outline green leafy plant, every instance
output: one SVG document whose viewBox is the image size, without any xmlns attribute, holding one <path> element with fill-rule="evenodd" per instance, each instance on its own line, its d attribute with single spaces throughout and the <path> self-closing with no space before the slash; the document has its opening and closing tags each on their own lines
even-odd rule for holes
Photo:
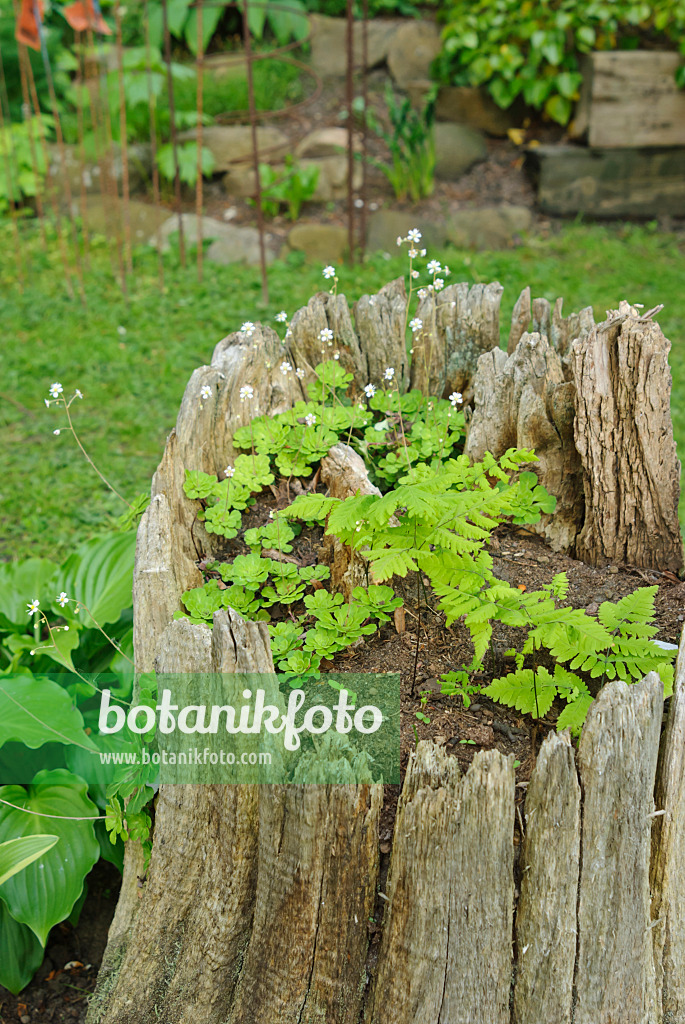
<svg viewBox="0 0 685 1024">
<path fill-rule="evenodd" d="M 260 165 L 261 197 L 262 210 L 269 216 L 276 216 L 283 205 L 287 206 L 288 214 L 291 220 L 295 221 L 298 217 L 303 203 L 313 198 L 318 183 L 320 168 L 312 164 L 306 166 L 295 162 L 291 155 L 286 155 L 282 169 L 265 163 Z"/>
<path fill-rule="evenodd" d="M 403 201 L 409 198 L 415 201 L 428 197 L 433 193 L 435 165 L 435 148 L 433 132 L 434 116 L 434 104 L 431 100 L 421 113 L 412 108 L 409 98 L 398 99 L 390 87 L 386 88 L 386 99 L 389 129 L 385 128 L 370 109 L 366 112 L 367 125 L 386 142 L 390 155 L 390 164 L 372 158 L 371 163 L 384 173 L 392 186 L 398 200 Z"/>
<path fill-rule="evenodd" d="M 198 147 L 197 142 L 189 141 L 177 145 L 177 155 L 180 181 L 192 187 L 196 184 L 198 175 Z M 167 143 L 159 148 L 157 155 L 157 161 L 160 172 L 167 181 L 174 181 L 176 165 L 172 143 Z M 202 177 L 210 177 L 216 164 L 214 153 L 208 147 L 202 147 Z"/>
<path fill-rule="evenodd" d="M 59 836 L 41 834 L 32 836 L 20 837 L 8 840 L 0 844 L 0 886 L 34 861 L 38 859 L 59 841 Z"/>
<path fill-rule="evenodd" d="M 11 202 L 20 205 L 42 193 L 47 172 L 47 166 L 45 156 L 45 142 L 52 138 L 54 131 L 54 118 L 50 115 L 42 113 L 20 123 L 5 123 L 0 130 L 0 162 L 3 166 L 3 171 L 0 175 L 0 213 L 8 209 Z"/>
</svg>

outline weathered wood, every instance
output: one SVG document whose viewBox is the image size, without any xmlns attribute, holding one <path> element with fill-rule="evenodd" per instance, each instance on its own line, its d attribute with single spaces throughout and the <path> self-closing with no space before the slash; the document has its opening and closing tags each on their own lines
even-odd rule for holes
<svg viewBox="0 0 685 1024">
<path fill-rule="evenodd" d="M 367 469 L 362 458 L 346 444 L 340 443 L 331 448 L 327 456 L 321 461 L 321 479 L 328 488 L 331 496 L 343 499 L 358 494 L 363 495 L 375 494 L 380 496 L 380 491 L 370 482 Z M 322 549 L 322 561 L 330 567 L 331 577 L 331 590 L 344 594 L 346 600 L 350 599 L 353 588 L 367 585 L 367 573 L 368 563 L 361 552 L 356 551 L 333 536 L 325 536 Z"/>
<path fill-rule="evenodd" d="M 442 749 L 429 744 L 420 744 L 409 765 L 396 825 L 387 910 L 375 989 L 365 1016 L 369 1024 L 509 1024 L 513 900 L 513 847 L 514 781 L 513 762 L 495 751 L 480 751 L 462 781 Z"/>
<path fill-rule="evenodd" d="M 382 800 L 382 786 L 326 786 L 298 785 L 269 787 L 260 800 L 258 879 L 252 931 L 228 1024 L 253 1024 L 258 1020 L 276 1024 L 356 1024 L 360 1012 L 367 941 L 367 924 L 374 902 L 378 870 L 377 830 Z"/>
<path fill-rule="evenodd" d="M 685 147 L 645 149 L 590 149 L 577 145 L 563 145 L 555 143 L 537 147 L 527 151 L 526 162 L 537 183 L 538 204 L 542 212 L 561 216 L 578 214 L 608 218 L 671 216 L 685 216 Z"/>
<path fill-rule="evenodd" d="M 470 401 L 472 390 L 472 379 L 475 375 L 479 357 L 483 354 L 499 347 L 499 310 L 503 288 L 498 282 L 485 285 L 478 284 L 470 287 L 465 282 L 451 285 L 441 291 L 429 293 L 419 303 L 415 316 L 422 321 L 422 328 L 414 334 L 411 374 L 411 387 L 421 389 L 425 394 L 446 397 L 455 390 L 463 394 L 465 404 Z"/>
<path fill-rule="evenodd" d="M 525 830 L 520 859 L 521 883 L 516 918 L 516 940 L 518 959 L 514 991 L 513 1024 L 568 1024 L 571 1020 L 573 993 L 573 971 L 576 949 L 576 907 L 579 871 L 580 836 L 580 790 L 573 751 L 568 734 L 550 733 L 543 743 L 527 790 L 525 806 Z"/>
<path fill-rule="evenodd" d="M 572 379 L 572 371 L 569 365 L 570 349 L 572 342 L 577 339 L 584 340 L 595 326 L 592 306 L 581 309 L 578 313 L 571 313 L 565 319 L 562 314 L 563 300 L 560 296 L 555 303 L 549 328 L 549 338 L 550 342 L 562 358 L 562 363 L 567 379 Z"/>
<path fill-rule="evenodd" d="M 583 81 L 579 100 L 572 125 L 572 136 L 579 137 L 587 133 L 589 146 L 609 148 L 678 146 L 685 146 L 685 97 L 675 81 L 676 70 L 683 64 L 683 58 L 678 53 L 652 50 L 590 52 L 582 61 Z"/>
<path fill-rule="evenodd" d="M 353 308 L 356 329 L 359 336 L 361 349 L 365 356 L 369 382 L 377 383 L 382 381 L 386 368 L 391 367 L 395 369 L 395 379 L 401 391 L 407 387 L 409 370 L 405 336 L 407 313 L 407 298 L 403 277 L 384 285 L 376 295 L 363 295 L 355 304 Z"/>
<path fill-rule="evenodd" d="M 683 548 L 678 517 L 680 463 L 677 457 L 670 411 L 671 375 L 667 357 L 671 346 L 656 322 L 642 318 L 626 303 L 621 303 L 620 309 L 582 341 L 575 341 L 572 347 L 576 399 L 575 442 L 584 470 L 585 521 L 577 542 L 577 556 L 594 565 L 618 562 L 676 572 L 683 567 Z"/>
<path fill-rule="evenodd" d="M 531 291 L 529 286 L 526 286 L 520 294 L 513 308 L 511 326 L 508 340 L 507 351 L 509 355 L 513 354 L 523 334 L 529 331 L 532 314 L 531 297 Z"/>
<path fill-rule="evenodd" d="M 581 735 L 578 757 L 584 796 L 582 820 L 581 866 L 578 911 L 578 951 L 575 981 L 576 1001 L 573 1024 L 654 1024 L 658 1016 L 650 914 L 649 862 L 655 778 L 663 704 L 663 686 L 656 673 L 650 673 L 641 683 L 629 686 L 622 682 L 607 683 L 591 707 Z"/>
<path fill-rule="evenodd" d="M 306 307 L 301 308 L 293 315 L 290 325 L 289 348 L 295 365 L 305 371 L 305 383 L 315 379 L 314 370 L 317 364 L 333 358 L 333 353 L 338 351 L 340 365 L 347 371 L 352 373 L 358 389 L 368 383 L 368 365 L 366 354 L 362 352 L 359 340 L 353 326 L 347 300 L 344 295 L 334 295 L 327 292 L 319 292 L 310 299 Z M 331 330 L 333 335 L 331 341 L 321 339 L 321 331 Z"/>
<path fill-rule="evenodd" d="M 474 409 L 468 428 L 465 451 L 473 461 L 481 459 L 487 450 L 499 458 L 510 447 L 533 448 L 538 460 L 532 467 L 547 490 L 558 498 L 554 515 L 543 517 L 535 527 L 555 550 L 571 551 L 583 522 L 583 486 L 580 460 L 574 444 L 574 408 L 573 385 L 566 382 L 560 357 L 543 335 L 526 333 L 521 338 L 514 353 L 510 357 L 498 349 L 480 357 L 474 383 Z"/>
<path fill-rule="evenodd" d="M 675 673 L 674 690 L 670 703 L 668 719 L 660 753 L 655 794 L 656 810 L 665 812 L 654 817 L 652 829 L 652 851 L 650 882 L 653 896 L 651 910 L 655 960 L 657 999 L 665 1022 L 675 1022 L 685 1019 L 685 628 L 681 638 Z"/>
</svg>

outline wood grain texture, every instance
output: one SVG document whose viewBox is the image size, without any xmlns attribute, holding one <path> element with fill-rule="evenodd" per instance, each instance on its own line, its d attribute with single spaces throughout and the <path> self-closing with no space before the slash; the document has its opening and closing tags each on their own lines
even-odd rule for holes
<svg viewBox="0 0 685 1024">
<path fill-rule="evenodd" d="M 580 791 L 573 749 L 568 734 L 549 733 L 542 745 L 527 789 L 525 805 L 525 831 L 520 858 L 521 887 L 516 916 L 516 942 L 518 958 L 514 992 L 512 1024 L 567 1024 L 571 1021 L 573 990 L 573 970 L 576 951 L 576 907 L 579 871 L 580 837 Z"/>
<path fill-rule="evenodd" d="M 595 51 L 584 58 L 582 67 L 583 84 L 572 134 L 578 137 L 587 133 L 589 146 L 607 148 L 684 146 L 685 142 L 685 96 L 676 84 L 675 73 L 684 60 L 677 53 L 646 50 L 618 51 Z"/>
<path fill-rule="evenodd" d="M 653 896 L 651 909 L 658 1003 L 665 1024 L 674 1024 L 685 1019 L 685 628 L 681 638 L 675 674 L 674 691 L 670 701 L 668 718 L 660 753 L 655 794 L 656 810 L 666 812 L 654 818 L 652 829 L 652 855 L 650 877 Z"/>
<path fill-rule="evenodd" d="M 388 892 L 389 897 L 376 981 L 365 1019 L 373 1024 L 508 1024 L 512 950 L 514 773 L 511 761 L 495 751 L 479 752 L 464 778 L 460 780 L 457 765 L 433 744 L 420 744 L 410 762 L 398 812 Z"/>
<path fill-rule="evenodd" d="M 316 379 L 313 371 L 317 364 L 333 358 L 333 353 L 338 351 L 340 365 L 347 371 L 352 373 L 357 387 L 361 389 L 368 381 L 368 362 L 352 323 L 351 316 L 346 297 L 325 292 L 319 292 L 310 299 L 306 307 L 301 308 L 291 317 L 289 347 L 293 363 L 305 371 L 305 384 Z M 320 335 L 322 330 L 331 330 L 333 334 L 332 342 L 322 341 Z"/>
<path fill-rule="evenodd" d="M 361 351 L 366 355 L 367 381 L 377 383 L 383 380 L 383 375 L 387 367 L 395 368 L 395 378 L 402 392 L 406 389 L 409 378 L 409 364 L 405 340 L 405 327 L 407 315 L 407 297 L 403 277 L 387 284 L 374 295 L 363 295 L 355 304 L 353 308 L 356 329 L 360 340 Z"/>
<path fill-rule="evenodd" d="M 469 402 L 479 357 L 483 354 L 499 347 L 499 312 L 503 288 L 498 282 L 486 285 L 478 284 L 470 287 L 465 283 L 453 284 L 441 291 L 430 293 L 419 302 L 415 316 L 422 321 L 422 328 L 414 334 L 411 374 L 411 387 L 421 389 L 425 394 L 446 397 L 455 390 L 463 394 L 465 403 Z"/>
<path fill-rule="evenodd" d="M 667 358 L 671 346 L 656 322 L 638 318 L 627 303 L 622 303 L 617 312 L 584 339 L 573 343 L 572 350 L 576 400 L 575 443 L 582 461 L 585 498 L 585 521 L 577 542 L 577 556 L 595 566 L 615 562 L 676 572 L 683 567 L 683 547 L 678 516 L 680 465 L 677 456 L 670 410 L 671 374 Z"/>
<path fill-rule="evenodd" d="M 578 950 L 575 983 L 575 1024 L 657 1024 L 657 999 L 651 933 L 649 869 L 654 788 L 663 705 L 663 686 L 658 676 L 651 672 L 642 682 L 629 686 L 623 682 L 607 683 L 591 706 L 581 736 L 578 757 L 583 794 L 581 865 L 578 910 Z"/>
</svg>

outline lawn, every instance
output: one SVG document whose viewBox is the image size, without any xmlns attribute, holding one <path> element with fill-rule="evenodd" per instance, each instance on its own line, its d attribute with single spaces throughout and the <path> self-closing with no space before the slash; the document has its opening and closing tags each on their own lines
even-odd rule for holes
<svg viewBox="0 0 685 1024">
<path fill-rule="evenodd" d="M 270 322 L 281 308 L 291 314 L 324 285 L 320 265 L 309 265 L 296 255 L 270 268 L 270 304 L 264 309 L 256 268 L 205 264 L 205 281 L 199 286 L 193 261 L 183 270 L 173 255 L 167 260 L 164 295 L 159 292 L 155 254 L 143 250 L 135 256 L 135 282 L 128 302 L 117 287 L 106 250 L 93 251 L 86 279 L 87 308 L 67 298 L 58 250 L 43 256 L 36 241 L 30 244 L 30 276 L 22 295 L 17 287 L 16 257 L 7 225 L 0 228 L 0 313 L 4 336 L 0 364 L 0 421 L 4 430 L 0 456 L 0 559 L 42 554 L 60 560 L 77 542 L 109 526 L 124 508 L 87 466 L 67 431 L 53 436 L 53 430 L 64 425 L 59 410 L 43 405 L 52 381 L 61 381 L 67 394 L 79 387 L 85 398 L 73 406 L 76 425 L 85 446 L 116 488 L 131 498 L 148 487 L 192 369 L 210 360 L 215 343 L 249 319 Z M 659 322 L 672 342 L 673 418 L 681 455 L 685 450 L 685 293 L 682 286 L 683 239 L 656 231 L 653 227 L 570 225 L 546 239 L 531 238 L 520 248 L 494 253 L 467 253 L 451 250 L 428 254 L 449 264 L 453 281 L 500 281 L 504 286 L 501 333 L 506 337 L 512 306 L 524 285 L 551 300 L 563 294 L 566 313 L 591 303 L 599 320 L 623 298 L 649 306 L 665 303 Z M 352 301 L 406 271 L 405 259 L 394 253 L 373 255 L 361 266 L 339 268 L 339 289 Z"/>
</svg>

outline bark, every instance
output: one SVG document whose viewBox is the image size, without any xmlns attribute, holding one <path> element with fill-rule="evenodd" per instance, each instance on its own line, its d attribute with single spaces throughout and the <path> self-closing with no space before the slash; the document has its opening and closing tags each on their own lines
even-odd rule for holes
<svg viewBox="0 0 685 1024">
<path fill-rule="evenodd" d="M 479 752 L 462 781 L 457 767 L 439 747 L 421 743 L 410 761 L 398 812 L 389 884 L 389 898 L 376 983 L 365 1020 L 370 1024 L 508 1024 L 512 950 L 514 777 L 512 761 L 495 751 Z"/>
<path fill-rule="evenodd" d="M 607 684 L 591 707 L 582 734 L 579 749 L 580 772 L 584 795 L 578 916 L 575 1024 L 655 1024 L 657 1003 L 651 931 L 649 874 L 651 817 L 654 807 L 654 788 L 663 704 L 663 686 L 658 676 L 651 672 L 641 683 L 629 686 L 621 681 Z"/>
<path fill-rule="evenodd" d="M 640 316 L 624 302 L 619 310 L 584 340 L 573 343 L 573 366 L 576 391 L 575 441 L 584 470 L 585 522 L 577 544 L 577 556 L 595 566 L 614 562 L 677 572 L 683 567 L 683 548 L 678 516 L 680 463 L 677 457 L 670 411 L 671 375 L 668 363 L 669 343 L 656 322 Z"/>
<path fill-rule="evenodd" d="M 523 334 L 529 331 L 532 314 L 531 299 L 531 291 L 528 285 L 522 291 L 514 306 L 512 313 L 512 319 L 507 348 L 507 352 L 510 356 L 514 352 Z"/>
<path fill-rule="evenodd" d="M 403 277 L 383 286 L 376 295 L 363 295 L 354 306 L 355 323 L 362 351 L 366 356 L 368 378 L 363 383 L 371 382 L 376 383 L 381 382 L 386 368 L 391 367 L 395 369 L 395 379 L 401 391 L 405 390 L 408 384 L 409 370 L 405 336 L 407 313 L 407 299 Z"/>
<path fill-rule="evenodd" d="M 665 812 L 654 817 L 652 831 L 652 855 L 650 879 L 653 896 L 651 911 L 655 959 L 657 994 L 660 1009 L 665 1021 L 685 1019 L 685 628 L 681 639 L 667 724 L 660 754 L 655 797 L 656 810 Z"/>
<path fill-rule="evenodd" d="M 499 458 L 511 447 L 534 449 L 537 460 L 532 466 L 543 486 L 558 499 L 555 514 L 543 516 L 534 528 L 544 536 L 553 550 L 572 551 L 576 537 L 583 524 L 583 489 L 580 460 L 574 444 L 574 408 L 573 385 L 566 382 L 560 357 L 541 334 L 524 334 L 511 357 L 498 349 L 480 357 L 474 385 L 474 410 L 469 424 L 465 452 L 476 462 L 488 451 Z"/>
<path fill-rule="evenodd" d="M 373 494 L 380 495 L 380 490 L 370 483 L 363 459 L 347 445 L 340 443 L 331 448 L 321 464 L 321 479 L 328 488 L 331 496 L 343 499 L 358 493 L 362 495 Z M 330 567 L 332 591 L 343 593 L 346 601 L 350 599 L 353 589 L 357 586 L 366 586 L 368 576 L 368 563 L 361 552 L 356 551 L 333 536 L 325 536 L 322 548 L 322 561 Z"/>
<path fill-rule="evenodd" d="M 518 965 L 514 989 L 513 1024 L 531 1024 L 536 1021 L 552 1024 L 570 1024 L 572 1009 L 573 971 L 576 949 L 576 906 L 579 870 L 580 836 L 580 791 L 573 750 L 567 733 L 560 735 L 551 732 L 543 743 L 527 790 L 525 806 L 525 835 L 522 846 L 520 866 L 521 886 L 516 919 L 516 941 L 518 952 Z"/>
<path fill-rule="evenodd" d="M 470 286 L 465 283 L 451 285 L 441 291 L 430 293 L 418 303 L 416 317 L 422 321 L 422 328 L 414 333 L 411 375 L 411 387 L 421 390 L 426 394 L 444 398 L 454 391 L 462 393 L 465 405 L 469 403 L 472 392 L 472 382 L 481 355 L 499 347 L 499 314 L 502 286 L 496 283 Z"/>
<path fill-rule="evenodd" d="M 347 301 L 344 295 L 333 295 L 327 292 L 321 292 L 313 296 L 306 307 L 301 308 L 293 315 L 290 326 L 289 349 L 294 365 L 304 370 L 306 383 L 315 380 L 314 370 L 317 364 L 333 358 L 333 353 L 338 351 L 340 365 L 347 371 L 353 374 L 357 388 L 363 387 L 368 381 L 368 361 L 353 326 Z M 330 330 L 334 333 L 331 342 L 320 339 L 323 330 Z"/>
</svg>

